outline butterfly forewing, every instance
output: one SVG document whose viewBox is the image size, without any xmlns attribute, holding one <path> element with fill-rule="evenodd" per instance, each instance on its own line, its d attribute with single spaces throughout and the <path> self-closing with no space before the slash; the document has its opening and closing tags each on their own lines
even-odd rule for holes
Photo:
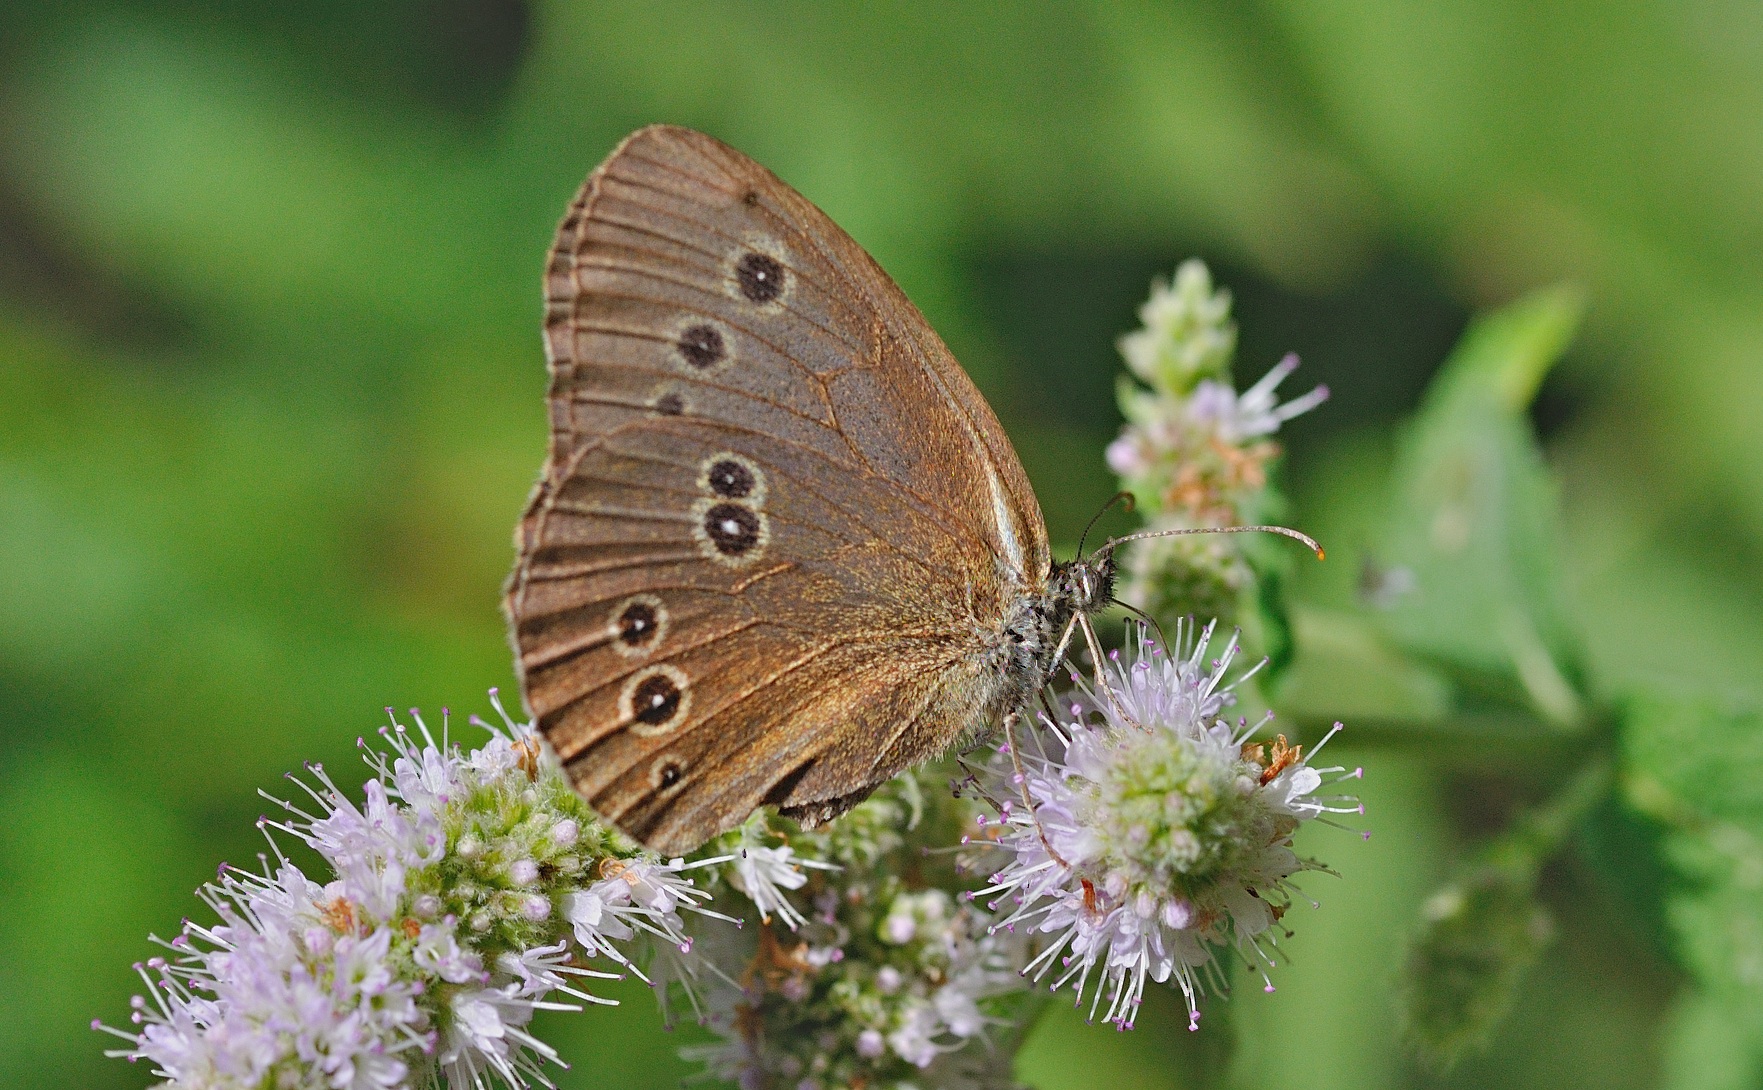
<svg viewBox="0 0 1763 1090">
<path fill-rule="evenodd" d="M 1048 554 L 1038 506 L 995 418 L 920 315 L 864 252 L 806 200 L 740 153 L 691 130 L 655 126 L 632 135 L 589 179 L 560 227 L 547 274 L 546 342 L 552 372 L 550 456 L 518 532 L 519 558 L 507 601 L 528 706 L 589 803 L 628 832 L 661 851 L 685 851 L 770 801 L 815 818 L 839 811 L 902 768 L 948 745 L 996 703 L 997 667 L 985 657 L 1008 599 L 1044 585 Z"/>
</svg>

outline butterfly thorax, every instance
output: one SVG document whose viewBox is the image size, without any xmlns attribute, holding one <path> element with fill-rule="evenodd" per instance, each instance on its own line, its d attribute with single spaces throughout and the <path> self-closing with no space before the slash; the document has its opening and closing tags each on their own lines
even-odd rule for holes
<svg viewBox="0 0 1763 1090">
<path fill-rule="evenodd" d="M 1116 569 L 1111 552 L 1096 559 L 1079 558 L 1053 564 L 1042 590 L 1022 594 L 1010 602 L 1004 620 L 1003 631 L 1009 664 L 1001 673 L 1005 683 L 998 710 L 1005 713 L 1029 707 L 1057 667 L 1061 650 L 1076 616 L 1099 613 L 1111 603 Z"/>
</svg>

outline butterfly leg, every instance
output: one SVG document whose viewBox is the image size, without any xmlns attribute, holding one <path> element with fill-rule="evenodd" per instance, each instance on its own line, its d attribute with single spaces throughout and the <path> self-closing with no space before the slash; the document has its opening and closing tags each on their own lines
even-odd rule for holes
<svg viewBox="0 0 1763 1090">
<path fill-rule="evenodd" d="M 1075 619 L 1082 632 L 1095 664 L 1096 679 L 1110 705 L 1123 722 L 1139 726 L 1135 719 L 1127 713 L 1118 700 L 1112 680 L 1109 676 L 1099 640 L 1087 615 L 1079 612 Z"/>
<path fill-rule="evenodd" d="M 1049 679 L 1062 662 L 1069 647 L 1081 614 L 1074 614 L 1070 621 L 1068 621 L 1054 653 L 1048 663 L 1047 674 Z"/>
<path fill-rule="evenodd" d="M 1029 818 L 1035 824 L 1037 835 L 1050 859 L 1067 870 L 1071 869 L 1070 864 L 1062 858 L 1049 842 L 1041 825 L 1027 787 L 1027 779 L 1021 760 L 1014 729 L 1020 718 L 1020 713 L 1013 710 L 1005 716 L 1003 723 L 1007 746 L 1013 767 L 1013 778 Z"/>
</svg>

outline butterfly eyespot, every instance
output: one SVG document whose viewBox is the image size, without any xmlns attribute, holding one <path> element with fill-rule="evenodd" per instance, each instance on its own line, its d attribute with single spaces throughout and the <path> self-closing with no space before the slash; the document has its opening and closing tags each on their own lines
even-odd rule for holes
<svg viewBox="0 0 1763 1090">
<path fill-rule="evenodd" d="M 707 510 L 704 522 L 704 529 L 718 551 L 726 555 L 739 555 L 751 549 L 759 542 L 759 521 L 756 514 L 743 506 L 732 504 L 718 504 Z"/>
<path fill-rule="evenodd" d="M 678 350 L 687 363 L 699 370 L 706 370 L 725 360 L 728 354 L 726 341 L 722 333 L 713 326 L 701 323 L 689 326 L 680 335 L 677 342 Z"/>
<path fill-rule="evenodd" d="M 746 457 L 726 451 L 710 455 L 701 465 L 698 481 L 699 488 L 719 498 L 744 501 L 745 505 L 757 509 L 763 505 L 766 491 L 766 476 L 758 465 Z"/>
<path fill-rule="evenodd" d="M 750 207 L 754 207 L 758 205 L 761 197 L 756 189 L 749 189 L 743 194 L 742 203 Z"/>
<path fill-rule="evenodd" d="M 784 292 L 786 273 L 781 263 L 771 256 L 756 252 L 747 252 L 739 259 L 736 266 L 736 279 L 741 294 L 751 302 L 763 304 L 774 301 Z"/>
<path fill-rule="evenodd" d="M 677 416 L 682 414 L 686 406 L 683 398 L 679 393 L 670 391 L 661 394 L 653 401 L 653 408 L 657 413 L 667 416 Z"/>
<path fill-rule="evenodd" d="M 615 648 L 627 658 L 646 655 L 659 645 L 666 631 L 669 619 L 668 612 L 660 599 L 654 595 L 642 594 L 627 598 L 614 607 L 609 619 L 609 627 Z"/>
<path fill-rule="evenodd" d="M 685 720 L 690 704 L 689 680 L 683 670 L 670 665 L 656 665 L 635 673 L 626 682 L 620 697 L 619 708 L 622 718 L 629 721 L 632 730 L 641 735 L 653 736 L 668 733 Z"/>
<path fill-rule="evenodd" d="M 694 532 L 706 554 L 724 564 L 743 566 L 760 558 L 770 537 L 766 516 L 744 503 L 698 501 L 697 520 L 693 525 Z"/>
<path fill-rule="evenodd" d="M 652 787 L 657 790 L 665 790 L 678 784 L 683 777 L 685 768 L 684 763 L 673 757 L 661 757 L 651 766 L 649 779 Z"/>
<path fill-rule="evenodd" d="M 750 470 L 733 460 L 724 459 L 714 464 L 709 471 L 709 479 L 711 490 L 723 498 L 744 498 L 751 494 L 756 484 L 754 476 Z"/>
</svg>

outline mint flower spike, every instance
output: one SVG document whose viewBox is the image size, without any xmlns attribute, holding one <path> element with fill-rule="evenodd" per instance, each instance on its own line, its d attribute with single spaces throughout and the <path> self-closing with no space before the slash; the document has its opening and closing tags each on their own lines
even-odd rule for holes
<svg viewBox="0 0 1763 1090">
<path fill-rule="evenodd" d="M 1226 376 L 1236 347 L 1237 330 L 1230 318 L 1231 296 L 1227 290 L 1214 289 L 1210 272 L 1202 261 L 1190 258 L 1178 267 L 1172 281 L 1154 280 L 1150 295 L 1138 312 L 1143 327 L 1118 339 L 1118 349 L 1134 375 L 1150 386 L 1178 394 L 1185 392 L 1202 378 Z"/>
<path fill-rule="evenodd" d="M 685 919 L 731 920 L 705 906 L 711 895 L 685 873 L 728 860 L 661 861 L 603 825 L 577 796 L 538 735 L 509 717 L 491 690 L 501 727 L 471 720 L 490 735 L 483 747 L 467 751 L 450 741 L 446 712 L 438 742 L 418 713 L 413 733 L 394 718 L 379 747 L 361 746 L 373 773 L 358 805 L 316 764 L 294 781 L 308 799 L 274 800 L 287 816 L 259 819 L 271 847 L 258 872 L 226 867 L 198 892 L 218 922 L 187 922 L 161 955 L 138 967 L 146 990 L 132 1002 L 132 1031 L 96 1025 L 128 1043 L 108 1054 L 151 1063 L 165 1086 L 191 1090 L 257 1090 L 263 1086 L 357 1090 L 552 1086 L 547 1068 L 565 1065 L 554 1049 L 527 1030 L 534 1012 L 614 1003 L 587 991 L 585 982 L 664 968 L 686 978 L 694 970 Z M 279 837 L 292 837 L 313 849 L 336 877 L 324 882 L 310 877 L 283 852 Z"/>
<path fill-rule="evenodd" d="M 1198 1029 L 1200 997 L 1227 985 L 1217 955 L 1230 948 L 1260 972 L 1269 991 L 1280 926 L 1297 892 L 1289 881 L 1300 872 L 1327 868 L 1292 851 L 1292 836 L 1305 821 L 1336 822 L 1323 815 L 1364 813 L 1356 796 L 1318 793 L 1324 786 L 1362 777 L 1362 768 L 1314 767 L 1314 758 L 1341 727 L 1338 723 L 1307 757 L 1281 734 L 1270 744 L 1251 740 L 1273 719 L 1227 721 L 1237 688 L 1259 665 L 1227 681 L 1238 646 L 1235 635 L 1208 665 L 1213 625 L 1199 632 L 1179 624 L 1174 656 L 1138 629 L 1126 661 L 1115 651 L 1087 683 L 1074 673 L 1068 718 L 1046 719 L 1001 747 L 982 789 L 1001 819 L 988 832 L 1004 859 L 990 886 L 977 892 L 999 916 L 993 930 L 1022 928 L 1051 937 L 1023 973 L 1038 982 L 1060 965 L 1051 989 L 1072 988 L 1080 1005 L 1095 975 L 1089 1015 L 1131 1029 L 1147 981 L 1174 982 L 1188 1002 L 1191 1029 Z"/>
<path fill-rule="evenodd" d="M 1228 376 L 1200 379 L 1179 394 L 1161 387 L 1148 391 L 1130 387 L 1122 397 L 1128 422 L 1104 452 L 1107 463 L 1121 478 L 1137 481 L 1166 510 L 1200 512 L 1236 509 L 1244 495 L 1266 486 L 1266 466 L 1278 449 L 1264 441 L 1288 421 L 1317 407 L 1330 397 L 1328 386 L 1320 384 L 1296 398 L 1281 403 L 1277 389 L 1299 365 L 1299 356 L 1290 352 L 1250 388 L 1238 394 Z"/>
</svg>

